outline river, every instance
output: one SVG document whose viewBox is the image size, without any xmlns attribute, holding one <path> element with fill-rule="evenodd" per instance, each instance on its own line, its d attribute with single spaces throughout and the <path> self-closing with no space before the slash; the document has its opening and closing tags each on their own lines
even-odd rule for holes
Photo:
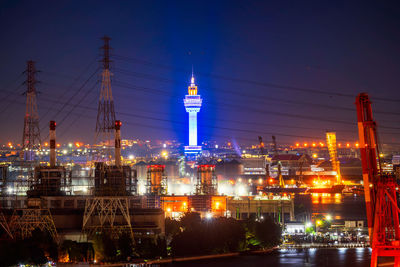
<svg viewBox="0 0 400 267">
<path fill-rule="evenodd" d="M 205 266 L 209 267 L 220 266 L 231 266 L 229 267 L 249 266 L 288 267 L 298 266 L 311 267 L 332 267 L 336 266 L 347 267 L 366 267 L 370 265 L 371 248 L 340 248 L 338 249 L 308 249 L 286 250 L 279 250 L 268 254 L 248 255 L 226 258 L 211 259 L 188 262 L 176 262 L 163 265 L 166 266 L 181 266 L 194 267 Z"/>
</svg>

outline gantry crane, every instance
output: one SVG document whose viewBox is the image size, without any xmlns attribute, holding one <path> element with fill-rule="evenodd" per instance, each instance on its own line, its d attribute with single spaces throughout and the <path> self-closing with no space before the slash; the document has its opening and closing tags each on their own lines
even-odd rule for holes
<svg viewBox="0 0 400 267">
<path fill-rule="evenodd" d="M 281 163 L 278 159 L 277 162 L 278 172 L 279 186 L 282 188 L 284 188 L 284 182 L 281 169 Z M 274 156 L 278 157 L 278 152 L 277 147 L 276 138 L 273 134 L 272 138 L 274 151 Z"/>
<path fill-rule="evenodd" d="M 263 141 L 261 136 L 258 136 L 260 151 L 260 155 L 265 159 L 265 145 Z M 265 183 L 266 182 L 267 182 L 270 175 L 269 170 L 269 166 L 265 160 Z"/>
<path fill-rule="evenodd" d="M 363 178 L 368 226 L 368 230 L 372 249 L 371 262 L 371 267 L 378 267 L 378 257 L 394 257 L 394 266 L 400 267 L 400 237 L 399 212 L 397 190 L 398 186 L 394 175 L 382 173 L 381 162 L 377 157 L 379 150 L 377 136 L 377 127 L 372 115 L 371 103 L 367 94 L 362 93 L 357 96 L 356 101 L 358 124 L 361 159 L 362 160 Z"/>
</svg>

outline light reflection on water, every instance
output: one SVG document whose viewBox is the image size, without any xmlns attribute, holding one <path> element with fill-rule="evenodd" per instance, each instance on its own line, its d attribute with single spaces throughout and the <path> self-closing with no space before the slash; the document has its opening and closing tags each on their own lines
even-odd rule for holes
<svg viewBox="0 0 400 267">
<path fill-rule="evenodd" d="M 205 266 L 211 267 L 218 266 L 262 266 L 285 267 L 293 266 L 316 267 L 332 267 L 336 266 L 349 267 L 365 267 L 369 266 L 371 253 L 371 248 L 340 248 L 338 249 L 294 249 L 277 251 L 269 254 L 259 255 L 245 255 L 236 257 L 187 262 L 182 262 L 167 264 L 167 266 L 186 266 L 190 267 Z"/>
</svg>

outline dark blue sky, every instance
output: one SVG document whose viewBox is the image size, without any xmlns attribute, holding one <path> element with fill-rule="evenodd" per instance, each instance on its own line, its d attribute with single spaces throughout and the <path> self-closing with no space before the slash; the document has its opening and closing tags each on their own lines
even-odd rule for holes
<svg viewBox="0 0 400 267">
<path fill-rule="evenodd" d="M 360 92 L 370 92 L 379 122 L 382 141 L 399 143 L 400 123 L 400 96 L 398 88 L 400 78 L 400 7 L 389 1 L 191 1 L 2 1 L 0 15 L 1 38 L 0 63 L 0 117 L 1 123 L 0 142 L 21 141 L 24 111 L 23 80 L 22 72 L 28 59 L 36 61 L 40 83 L 36 86 L 40 93 L 38 100 L 42 137 L 47 136 L 47 123 L 51 118 L 59 122 L 58 134 L 60 142 L 78 140 L 88 142 L 93 141 L 97 103 L 100 87 L 94 83 L 100 78 L 97 74 L 81 89 L 82 85 L 99 66 L 101 35 L 110 35 L 113 49 L 113 90 L 117 115 L 124 123 L 123 138 L 159 139 L 176 139 L 186 143 L 187 120 L 182 101 L 187 90 L 192 64 L 204 104 L 199 116 L 199 140 L 222 140 L 234 137 L 239 143 L 255 141 L 260 134 L 267 140 L 274 133 L 280 142 L 308 141 L 314 137 L 324 141 L 325 130 L 336 130 L 340 140 L 355 141 L 357 134 L 354 104 L 355 95 Z"/>
</svg>

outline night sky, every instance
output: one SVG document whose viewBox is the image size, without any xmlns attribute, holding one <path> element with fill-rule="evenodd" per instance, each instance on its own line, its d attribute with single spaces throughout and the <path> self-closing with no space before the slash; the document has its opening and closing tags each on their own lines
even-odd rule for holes
<svg viewBox="0 0 400 267">
<path fill-rule="evenodd" d="M 256 143 L 259 135 L 268 141 L 274 133 L 279 143 L 288 143 L 325 140 L 325 130 L 335 130 L 339 140 L 355 142 L 357 137 L 355 102 L 356 93 L 366 92 L 370 93 L 382 143 L 399 143 L 400 123 L 400 7 L 389 1 L 313 1 L 112 1 L 1 1 L 0 18 L 1 35 L 0 66 L 0 142 L 21 142 L 25 102 L 24 70 L 28 59 L 36 60 L 37 76 L 38 104 L 42 137 L 47 137 L 49 119 L 58 121 L 57 137 L 60 142 L 76 141 L 93 142 L 99 90 L 101 36 L 106 35 L 111 37 L 112 54 L 113 90 L 117 118 L 123 122 L 122 137 L 158 140 L 175 139 L 187 143 L 187 116 L 183 104 L 193 65 L 196 82 L 203 99 L 203 107 L 199 114 L 199 139 L 221 141 L 231 139 L 240 144 Z"/>
</svg>

